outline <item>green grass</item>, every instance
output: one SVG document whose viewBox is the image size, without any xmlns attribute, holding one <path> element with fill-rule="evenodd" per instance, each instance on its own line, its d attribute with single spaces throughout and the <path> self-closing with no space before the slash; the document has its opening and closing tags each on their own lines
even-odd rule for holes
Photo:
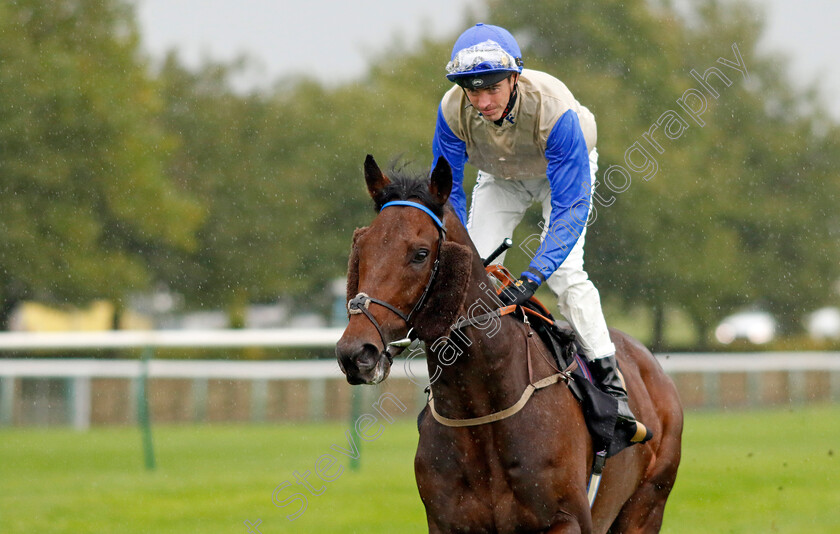
<svg viewBox="0 0 840 534">
<path fill-rule="evenodd" d="M 98 428 L 86 433 L 52 429 L 7 429 L 0 431 L 0 532 L 5 533 L 247 533 L 244 521 L 262 521 L 258 528 L 263 534 L 286 532 L 317 533 L 425 533 L 424 513 L 414 483 L 412 464 L 417 437 L 413 422 L 407 421 L 384 426 L 380 438 L 362 444 L 361 470 L 351 472 L 346 458 L 330 446 L 348 448 L 344 424 L 318 424 L 263 426 L 160 426 L 153 429 L 157 467 L 152 473 L 144 469 L 140 435 L 136 428 Z M 777 411 L 730 413 L 688 413 L 684 439 L 683 460 L 676 487 L 666 511 L 663 533 L 837 533 L 840 527 L 840 406 Z M 282 490 L 279 501 L 298 491 L 307 494 L 307 509 L 292 522 L 285 517 L 297 511 L 299 501 L 280 509 L 271 502 L 274 489 L 287 479 L 295 485 Z M 320 467 L 336 479 L 324 484 L 314 474 L 317 459 L 332 453 L 343 466 Z M 294 473 L 306 473 L 315 490 L 323 492 L 315 497 L 295 483 Z"/>
<path fill-rule="evenodd" d="M 666 510 L 665 531 L 679 533 L 840 533 L 840 407 L 824 407 L 767 412 L 748 412 L 721 414 L 688 414 L 683 444 L 683 458 L 675 490 Z"/>
</svg>

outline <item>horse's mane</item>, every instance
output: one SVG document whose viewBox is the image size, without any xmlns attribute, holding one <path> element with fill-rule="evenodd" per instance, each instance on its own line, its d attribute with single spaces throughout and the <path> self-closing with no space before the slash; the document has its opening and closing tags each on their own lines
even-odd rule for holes
<svg viewBox="0 0 840 534">
<path fill-rule="evenodd" d="M 442 218 L 444 207 L 438 203 L 429 190 L 428 172 L 424 175 L 420 173 L 411 174 L 405 171 L 403 167 L 392 167 L 388 174 L 391 183 L 381 190 L 375 199 L 375 209 L 378 213 L 384 204 L 391 201 L 416 199 L 431 209 L 434 214 Z"/>
</svg>

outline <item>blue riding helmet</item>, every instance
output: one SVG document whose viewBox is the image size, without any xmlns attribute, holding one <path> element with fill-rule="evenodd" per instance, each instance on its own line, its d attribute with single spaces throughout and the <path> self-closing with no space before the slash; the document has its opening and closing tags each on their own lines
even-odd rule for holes
<svg viewBox="0 0 840 534">
<path fill-rule="evenodd" d="M 514 37 L 506 29 L 496 26 L 479 23 L 463 32 L 454 45 L 450 62 L 446 65 L 447 79 L 463 87 L 476 89 L 492 85 L 514 73 L 521 73 L 523 64 L 520 49 Z"/>
</svg>

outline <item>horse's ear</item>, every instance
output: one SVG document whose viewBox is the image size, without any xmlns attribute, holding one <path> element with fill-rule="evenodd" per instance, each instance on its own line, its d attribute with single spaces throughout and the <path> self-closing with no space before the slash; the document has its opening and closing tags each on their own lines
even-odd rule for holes
<svg viewBox="0 0 840 534">
<path fill-rule="evenodd" d="M 451 168 L 447 160 L 441 155 L 437 161 L 430 178 L 429 191 L 438 201 L 442 205 L 446 204 L 451 192 L 453 183 Z"/>
<path fill-rule="evenodd" d="M 347 282 L 346 292 L 348 302 L 358 294 L 359 276 L 359 256 L 357 242 L 360 237 L 367 231 L 368 227 L 364 227 L 362 228 L 358 228 L 354 231 L 350 255 L 348 263 Z"/>
<path fill-rule="evenodd" d="M 451 326 L 455 323 L 459 316 L 467 314 L 463 309 L 468 285 L 471 276 L 472 252 L 468 247 L 447 240 L 441 245 L 440 264 L 439 270 L 429 292 L 428 299 L 420 310 L 414 322 L 416 331 L 419 337 L 424 340 L 435 340 L 449 334 Z"/>
<path fill-rule="evenodd" d="M 382 172 L 370 153 L 366 158 L 364 164 L 364 171 L 367 188 L 371 197 L 376 201 L 378 193 L 390 183 L 389 178 Z"/>
</svg>

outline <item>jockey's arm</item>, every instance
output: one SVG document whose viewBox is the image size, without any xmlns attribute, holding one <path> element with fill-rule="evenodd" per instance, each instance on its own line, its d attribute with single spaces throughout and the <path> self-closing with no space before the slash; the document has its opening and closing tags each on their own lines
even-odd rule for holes
<svg viewBox="0 0 840 534">
<path fill-rule="evenodd" d="M 572 110 L 567 110 L 557 121 L 549 134 L 546 145 L 547 177 L 550 185 L 552 209 L 547 233 L 530 264 L 523 276 L 541 284 L 537 272 L 547 279 L 564 261 L 584 230 L 591 200 L 591 181 L 588 152 L 577 114 Z"/>
<path fill-rule="evenodd" d="M 452 132 L 443 115 L 441 108 L 439 107 L 436 126 L 433 141 L 433 162 L 437 161 L 440 156 L 444 156 L 452 169 L 453 185 L 449 200 L 460 220 L 463 225 L 467 224 L 465 192 L 463 188 L 464 166 L 468 159 L 466 151 L 466 143 L 459 138 Z"/>
</svg>

